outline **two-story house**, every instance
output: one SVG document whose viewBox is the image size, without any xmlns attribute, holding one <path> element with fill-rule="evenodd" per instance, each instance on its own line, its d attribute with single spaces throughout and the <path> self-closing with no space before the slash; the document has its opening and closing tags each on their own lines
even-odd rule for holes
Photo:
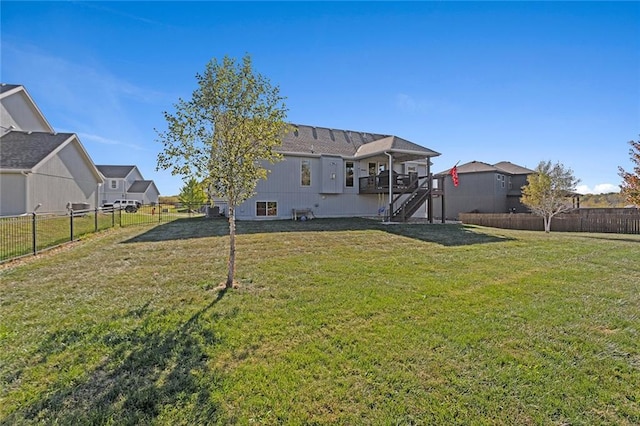
<svg viewBox="0 0 640 426">
<path fill-rule="evenodd" d="M 444 193 L 446 194 L 444 204 L 446 219 L 457 219 L 459 213 L 475 212 L 480 213 L 505 213 L 509 212 L 524 213 L 530 210 L 519 201 L 522 194 L 522 187 L 526 185 L 528 175 L 534 173 L 533 170 L 505 161 L 491 165 L 480 161 L 473 161 L 457 166 L 459 185 L 455 186 L 451 178 L 446 178 L 450 173 L 450 169 L 435 175 L 444 178 Z M 434 214 L 438 217 L 442 217 L 442 208 L 440 203 L 436 203 Z"/>
<path fill-rule="evenodd" d="M 104 178 L 104 183 L 101 188 L 100 195 L 101 205 L 112 203 L 118 199 L 128 199 L 137 200 L 144 204 L 158 204 L 159 192 L 154 182 L 150 180 L 145 180 L 137 167 L 132 165 L 98 165 L 96 166 Z"/>
<path fill-rule="evenodd" d="M 19 85 L 0 84 L 0 215 L 18 215 L 37 211 L 41 213 L 48 212 L 65 213 L 70 204 L 96 207 L 98 203 L 98 189 L 103 179 L 76 134 L 70 133 L 57 133 L 49 123 L 23 86 Z"/>
</svg>

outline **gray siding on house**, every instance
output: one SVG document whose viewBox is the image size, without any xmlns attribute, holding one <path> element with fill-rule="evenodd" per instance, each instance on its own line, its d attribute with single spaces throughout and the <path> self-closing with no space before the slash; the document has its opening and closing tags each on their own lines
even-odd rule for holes
<svg viewBox="0 0 640 426">
<path fill-rule="evenodd" d="M 236 218 L 240 220 L 287 219 L 292 218 L 292 209 L 311 209 L 314 216 L 327 218 L 348 217 L 372 217 L 384 215 L 380 210 L 388 208 L 388 194 L 359 194 L 358 177 L 368 176 L 368 160 L 359 161 L 330 156 L 311 157 L 285 156 L 283 161 L 266 167 L 271 170 L 267 180 L 260 180 L 256 188 L 256 194 L 236 209 Z M 277 216 L 266 217 L 257 215 L 255 202 L 273 202 L 277 202 Z M 301 160 L 309 160 L 311 165 L 311 185 L 307 187 L 301 185 Z M 347 187 L 345 180 L 345 169 L 347 161 L 354 163 L 354 179 L 352 187 Z M 418 217 L 426 217 L 426 204 L 413 216 Z M 426 165 L 416 163 L 419 174 L 426 175 Z M 394 169 L 399 172 L 404 172 L 404 164 L 395 164 Z"/>
<path fill-rule="evenodd" d="M 463 174 L 459 175 L 459 186 L 455 187 L 450 178 L 445 178 L 445 197 L 447 218 L 456 218 L 459 213 L 469 212 L 473 211 L 480 212 L 487 212 L 506 211 L 505 201 L 500 199 L 497 195 L 497 182 L 495 173 L 491 172 L 485 172 L 483 173 Z"/>
<path fill-rule="evenodd" d="M 101 180 L 89 157 L 85 153 L 80 142 L 74 134 L 55 133 L 13 131 L 1 136 L 1 151 L 0 170 L 3 180 L 0 205 L 9 206 L 1 208 L 4 215 L 29 213 L 39 207 L 37 212 L 65 212 L 67 203 L 87 203 L 92 207 L 96 205 L 96 197 L 98 186 Z M 16 174 L 23 176 L 23 180 L 15 179 Z"/>
<path fill-rule="evenodd" d="M 144 200 L 137 198 L 138 194 L 130 194 L 127 190 L 137 181 L 144 179 L 137 167 L 132 165 L 97 165 L 98 170 L 103 174 L 105 181 L 100 191 L 100 204 L 111 203 L 118 199 L 137 199 L 142 202 Z M 157 197 L 155 201 L 157 202 Z"/>
<path fill-rule="evenodd" d="M 326 194 L 337 194 L 343 192 L 344 185 L 343 176 L 344 162 L 341 157 L 325 156 L 321 156 L 321 169 L 319 174 L 321 181 L 321 193 Z"/>
<path fill-rule="evenodd" d="M 7 133 L 12 125 L 17 130 L 51 132 L 54 129 L 48 124 L 35 105 L 28 96 L 23 88 L 16 92 L 3 96 L 0 105 L 0 121 L 5 128 L 0 129 L 1 134 Z M 11 85 L 11 90 L 21 87 Z"/>
<path fill-rule="evenodd" d="M 144 204 L 157 204 L 159 197 L 159 192 L 156 187 L 153 181 L 143 180 L 145 181 L 137 181 L 132 184 L 128 191 L 128 198 L 138 200 Z"/>
<path fill-rule="evenodd" d="M 520 202 L 520 200 L 522 193 L 522 189 L 527 183 L 527 179 L 528 175 L 515 175 L 511 177 L 511 186 L 508 193 L 507 198 L 507 210 L 516 213 L 525 213 L 530 210 Z"/>
<path fill-rule="evenodd" d="M 0 173 L 0 215 L 5 216 L 22 214 L 28 211 L 26 204 L 27 189 L 26 182 L 26 176 L 20 173 Z"/>
<path fill-rule="evenodd" d="M 521 189 L 527 182 L 527 174 L 534 171 L 506 162 L 502 162 L 495 165 L 475 161 L 461 165 L 458 169 L 459 177 L 459 187 L 454 187 L 449 171 L 438 173 L 445 176 L 445 213 L 446 219 L 458 219 L 458 214 L 471 212 L 486 213 L 503 213 L 514 212 L 519 213 L 528 212 L 527 208 L 520 203 Z M 441 202 L 435 202 L 434 207 L 434 216 L 441 218 L 442 214 Z"/>
<path fill-rule="evenodd" d="M 57 154 L 44 163 L 28 178 L 29 186 L 27 212 L 42 203 L 41 211 L 51 212 L 58 211 L 65 211 L 67 203 L 88 203 L 92 209 L 96 207 L 96 195 L 99 183 L 88 164 L 80 153 L 76 141 L 63 147 Z"/>
<path fill-rule="evenodd" d="M 283 136 L 282 144 L 277 150 L 284 155 L 284 160 L 275 164 L 265 164 L 266 168 L 272 170 L 267 179 L 258 182 L 254 196 L 236 208 L 236 218 L 242 220 L 271 219 L 291 219 L 293 209 L 310 209 L 316 217 L 342 217 L 373 216 L 382 215 L 389 205 L 388 194 L 359 194 L 359 177 L 369 176 L 369 163 L 373 164 L 371 170 L 378 174 L 381 165 L 388 167 L 389 155 L 393 156 L 393 169 L 399 173 L 405 173 L 404 162 L 410 162 L 418 168 L 417 172 L 426 175 L 426 159 L 438 156 L 436 152 L 396 136 L 301 125 L 295 125 L 295 129 Z M 310 185 L 301 185 L 301 164 L 304 160 L 310 165 Z M 353 163 L 352 186 L 346 186 L 346 163 Z M 424 218 L 426 212 L 426 205 L 415 214 Z M 267 215 L 275 211 L 273 202 L 277 203 L 277 215 Z M 402 199 L 397 201 L 396 207 L 400 205 Z"/>
<path fill-rule="evenodd" d="M 504 175 L 493 172 L 483 172 L 481 173 L 474 173 L 460 174 L 458 187 L 454 186 L 450 177 L 445 177 L 445 206 L 447 219 L 457 219 L 459 213 L 477 212 L 480 213 L 504 213 L 508 212 L 507 194 L 508 192 L 508 176 L 505 176 L 505 188 L 502 187 L 502 180 L 497 178 Z M 436 216 L 441 216 L 441 212 L 440 203 L 436 203 L 434 209 Z"/>
</svg>

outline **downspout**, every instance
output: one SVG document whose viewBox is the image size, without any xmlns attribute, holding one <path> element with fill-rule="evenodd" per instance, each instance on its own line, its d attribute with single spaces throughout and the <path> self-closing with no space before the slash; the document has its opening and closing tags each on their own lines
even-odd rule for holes
<svg viewBox="0 0 640 426">
<path fill-rule="evenodd" d="M 388 218 L 389 216 L 389 222 L 391 222 L 391 220 L 393 212 L 393 159 L 392 154 L 388 153 L 390 152 L 385 152 L 385 153 L 389 158 L 389 213 Z"/>
</svg>

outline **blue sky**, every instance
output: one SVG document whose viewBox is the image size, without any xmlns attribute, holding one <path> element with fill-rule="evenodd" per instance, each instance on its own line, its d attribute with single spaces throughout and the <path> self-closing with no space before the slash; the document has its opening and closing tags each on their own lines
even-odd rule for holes
<svg viewBox="0 0 640 426">
<path fill-rule="evenodd" d="M 619 191 L 618 165 L 631 171 L 627 142 L 640 134 L 640 2 L 286 2 L 282 3 L 260 2 L 1 2 L 1 82 L 24 85 L 55 129 L 77 133 L 95 164 L 137 164 L 145 178 L 154 180 L 163 195 L 177 194 L 183 183 L 181 177 L 156 171 L 156 157 L 161 148 L 155 129 L 166 129 L 162 111 L 171 110 L 179 97 L 189 98 L 196 85 L 195 77 L 211 58 L 252 56 L 255 69 L 276 84 L 287 99 L 288 119 L 295 123 L 400 136 L 443 154 L 433 160 L 436 172 L 473 160 L 494 163 L 505 160 L 533 169 L 542 160 L 558 161 L 574 170 L 582 192 Z"/>
</svg>

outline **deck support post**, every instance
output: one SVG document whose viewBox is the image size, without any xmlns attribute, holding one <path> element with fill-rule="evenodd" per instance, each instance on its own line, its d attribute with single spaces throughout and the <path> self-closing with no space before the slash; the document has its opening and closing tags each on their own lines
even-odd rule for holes
<svg viewBox="0 0 640 426">
<path fill-rule="evenodd" d="M 389 220 L 390 223 L 391 221 L 394 210 L 393 201 L 393 159 L 392 154 L 388 153 L 390 152 L 385 152 L 385 153 L 389 158 L 389 212 L 388 214 Z"/>
</svg>

